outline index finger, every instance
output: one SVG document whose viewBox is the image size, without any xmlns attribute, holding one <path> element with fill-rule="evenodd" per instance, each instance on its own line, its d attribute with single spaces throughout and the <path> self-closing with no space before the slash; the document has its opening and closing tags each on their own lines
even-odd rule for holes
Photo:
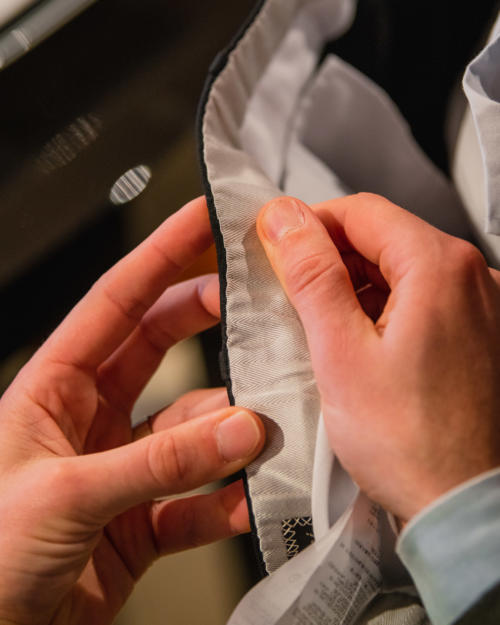
<svg viewBox="0 0 500 625">
<path fill-rule="evenodd" d="M 197 257 L 211 245 L 212 237 L 205 197 L 200 197 L 190 202 L 171 216 L 142 243 L 103 275 L 64 320 L 41 349 L 39 355 L 56 361 L 86 369 L 95 369 L 120 345 L 136 326 L 144 314 L 179 273 L 192 263 Z"/>
</svg>

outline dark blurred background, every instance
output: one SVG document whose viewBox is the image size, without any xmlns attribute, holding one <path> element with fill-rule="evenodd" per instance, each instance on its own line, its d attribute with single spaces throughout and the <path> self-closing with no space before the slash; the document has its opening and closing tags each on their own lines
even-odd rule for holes
<svg viewBox="0 0 500 625">
<path fill-rule="evenodd" d="M 155 0 L 100 0 L 38 47 L 0 73 L 0 300 L 0 362 L 4 362 L 0 383 L 3 388 L 27 353 L 38 344 L 105 269 L 144 237 L 164 219 L 186 201 L 201 193 L 194 126 L 198 100 L 210 63 L 217 52 L 227 44 L 253 5 L 253 0 L 213 0 L 207 3 L 190 0 L 162 2 Z M 113 184 L 134 167 L 151 174 L 148 185 L 136 199 L 117 205 L 109 200 Z M 121 187 L 131 197 L 137 178 L 129 175 Z M 207 268 L 214 268 L 213 260 L 207 257 Z"/>
</svg>

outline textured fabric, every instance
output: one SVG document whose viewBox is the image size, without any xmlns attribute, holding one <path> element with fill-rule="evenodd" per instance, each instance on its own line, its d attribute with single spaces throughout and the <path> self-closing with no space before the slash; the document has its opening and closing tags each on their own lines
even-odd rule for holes
<svg viewBox="0 0 500 625">
<path fill-rule="evenodd" d="M 276 174 L 266 171 L 252 145 L 243 146 L 249 116 L 259 101 L 266 102 L 265 92 L 259 92 L 259 85 L 266 86 L 266 71 L 272 71 L 274 51 L 279 50 L 297 20 L 323 27 L 322 17 L 313 10 L 308 22 L 303 13 L 306 7 L 329 6 L 333 16 L 348 22 L 352 2 L 309 2 L 296 0 L 285 3 L 275 0 L 267 3 L 230 56 L 227 65 L 213 84 L 203 117 L 204 159 L 217 213 L 218 226 L 222 234 L 227 267 L 223 308 L 226 312 L 226 331 L 232 394 L 238 404 L 249 406 L 267 417 L 268 444 L 263 454 L 247 470 L 249 491 L 261 550 L 267 570 L 271 572 L 288 559 L 281 529 L 283 519 L 311 517 L 311 475 L 316 425 L 319 412 L 319 399 L 313 376 L 304 334 L 296 315 L 281 289 L 266 259 L 255 232 L 255 216 L 265 202 L 281 194 Z M 297 85 L 292 79 L 290 87 L 298 94 L 314 67 L 310 62 L 304 75 L 292 73 L 292 77 L 302 81 Z M 306 54 L 319 55 L 320 38 L 312 42 L 299 36 L 297 44 L 306 46 Z M 283 115 L 285 125 L 289 124 L 294 106 L 288 104 L 285 93 Z M 280 151 L 272 140 L 264 145 L 279 161 Z M 273 124 L 268 130 L 273 133 L 277 129 Z M 262 113 L 262 123 L 266 124 L 266 115 Z M 287 131 L 281 128 L 279 137 Z M 308 54 L 309 43 L 314 46 Z"/>
<path fill-rule="evenodd" d="M 393 593 L 389 595 L 379 595 L 369 607 L 357 625 L 429 625 L 430 621 L 423 606 L 416 603 L 411 597 L 406 594 Z"/>
<path fill-rule="evenodd" d="M 472 481 L 443 496 L 408 524 L 399 539 L 398 552 L 402 560 L 410 571 L 434 625 L 449 625 L 457 620 L 489 590 L 500 582 L 500 468 Z"/>
<path fill-rule="evenodd" d="M 468 238 L 469 226 L 456 191 L 416 145 L 406 124 L 384 91 L 339 58 L 330 56 L 317 68 L 324 41 L 340 35 L 351 23 L 355 0 L 267 0 L 217 70 L 201 113 L 202 155 L 212 219 L 221 263 L 221 296 L 229 391 L 234 402 L 252 408 L 264 416 L 269 440 L 265 451 L 247 470 L 248 495 L 258 542 L 267 571 L 272 573 L 309 540 L 306 520 L 311 516 L 311 489 L 316 427 L 320 406 L 303 330 L 268 263 L 255 233 L 255 218 L 262 204 L 285 192 L 312 203 L 358 190 L 379 192 L 450 233 Z M 428 622 L 417 597 L 397 591 L 397 579 L 375 602 L 367 623 L 378 625 Z M 300 540 L 290 540 L 290 527 L 301 527 Z"/>
<path fill-rule="evenodd" d="M 498 148 L 500 137 L 500 18 L 494 27 L 491 40 L 478 56 L 471 62 L 466 71 L 464 78 L 464 87 L 470 106 L 475 124 L 480 146 L 485 176 L 487 208 L 485 216 L 485 226 L 486 232 L 498 235 L 500 231 L 500 159 L 498 159 Z"/>
<path fill-rule="evenodd" d="M 498 237 L 498 214 L 500 203 L 500 172 L 496 155 L 496 148 L 500 134 L 500 104 L 497 99 L 500 94 L 499 69 L 500 64 L 499 41 L 499 25 L 496 24 L 486 46 L 476 59 L 469 64 L 464 77 L 464 88 L 470 104 L 466 109 L 462 119 L 453 157 L 453 178 L 467 210 L 476 239 L 491 265 L 500 268 L 500 237 Z"/>
<path fill-rule="evenodd" d="M 461 122 L 454 152 L 452 167 L 453 178 L 463 202 L 467 209 L 475 239 L 480 242 L 482 251 L 486 256 L 490 265 L 498 267 L 500 262 L 500 238 L 496 235 L 485 232 L 487 225 L 486 205 L 487 207 L 485 170 L 482 158 L 480 145 L 475 124 L 469 107 L 467 106 Z"/>
</svg>

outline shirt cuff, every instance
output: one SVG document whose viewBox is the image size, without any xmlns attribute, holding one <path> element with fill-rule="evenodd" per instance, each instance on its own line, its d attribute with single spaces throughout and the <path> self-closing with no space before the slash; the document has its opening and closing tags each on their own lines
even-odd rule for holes
<svg viewBox="0 0 500 625">
<path fill-rule="evenodd" d="M 449 625 L 458 619 L 500 580 L 500 468 L 479 476 L 450 491 L 426 508 L 411 520 L 399 537 L 396 551 L 412 576 L 433 625 Z"/>
</svg>

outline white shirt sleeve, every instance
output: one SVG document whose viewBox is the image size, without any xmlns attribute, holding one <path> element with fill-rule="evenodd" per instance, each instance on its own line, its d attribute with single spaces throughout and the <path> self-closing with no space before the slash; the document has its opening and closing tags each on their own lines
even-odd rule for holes
<svg viewBox="0 0 500 625">
<path fill-rule="evenodd" d="M 440 498 L 412 519 L 398 539 L 397 550 L 398 554 L 412 576 L 431 620 L 434 625 L 449 625 L 457 621 L 500 581 L 500 468 L 479 476 L 454 489 Z"/>
</svg>

